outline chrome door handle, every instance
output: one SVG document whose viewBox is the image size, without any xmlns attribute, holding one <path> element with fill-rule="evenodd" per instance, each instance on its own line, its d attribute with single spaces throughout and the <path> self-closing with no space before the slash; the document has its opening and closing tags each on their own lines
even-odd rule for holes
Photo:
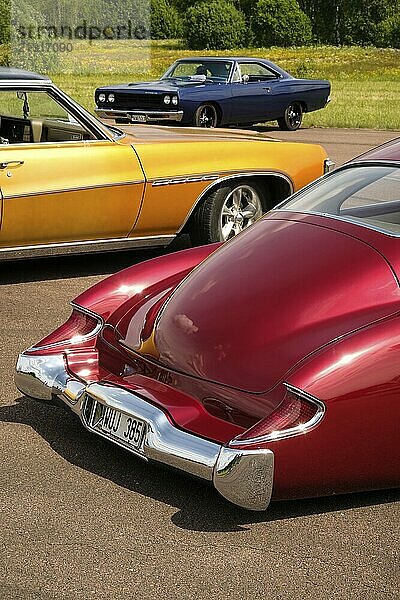
<svg viewBox="0 0 400 600">
<path fill-rule="evenodd" d="M 271 92 L 271 88 L 269 87 L 265 87 L 263 88 L 267 93 Z"/>
<path fill-rule="evenodd" d="M 0 162 L 0 169 L 2 169 L 11 168 L 16 166 L 20 166 L 24 164 L 24 161 L 20 161 L 16 160 L 12 161 Z"/>
</svg>

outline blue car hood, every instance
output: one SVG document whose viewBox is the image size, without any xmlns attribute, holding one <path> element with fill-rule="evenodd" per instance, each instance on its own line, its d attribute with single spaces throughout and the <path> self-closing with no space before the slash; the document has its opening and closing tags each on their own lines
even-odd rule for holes
<svg viewBox="0 0 400 600">
<path fill-rule="evenodd" d="M 141 82 L 129 84 L 121 84 L 101 87 L 96 91 L 107 91 L 116 90 L 120 91 L 146 93 L 167 93 L 176 92 L 183 89 L 192 88 L 202 88 L 211 86 L 220 85 L 210 82 L 168 80 L 157 80 L 159 81 L 145 82 Z"/>
</svg>

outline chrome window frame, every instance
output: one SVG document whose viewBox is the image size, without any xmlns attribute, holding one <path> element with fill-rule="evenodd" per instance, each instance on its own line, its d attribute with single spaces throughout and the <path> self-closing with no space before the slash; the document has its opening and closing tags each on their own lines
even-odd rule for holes
<svg viewBox="0 0 400 600">
<path fill-rule="evenodd" d="M 273 74 L 275 75 L 275 79 L 277 80 L 282 78 L 282 75 L 273 69 L 266 65 L 261 61 L 251 61 L 241 60 L 236 62 L 240 75 L 240 83 L 242 79 L 242 74 L 241 65 L 242 63 L 247 64 L 253 64 L 258 65 L 269 71 Z M 260 82 L 261 81 L 248 82 L 247 86 L 249 84 L 257 83 L 255 84 L 264 83 L 264 84 L 269 80 L 265 80 Z M 269 81 L 273 81 L 272 79 Z"/>
<path fill-rule="evenodd" d="M 400 232 L 396 234 L 385 229 L 365 222 L 347 217 L 314 211 L 304 211 L 287 208 L 287 204 L 295 200 L 301 195 L 308 192 L 317 187 L 326 179 L 334 176 L 340 172 L 358 167 L 392 166 L 400 169 L 400 161 L 392 160 L 372 160 L 370 161 L 358 161 L 346 164 L 320 177 L 292 195 L 273 208 L 270 212 L 286 212 L 296 214 L 301 214 L 322 217 L 356 225 L 367 229 L 372 230 L 392 238 L 400 238 Z"/>
<path fill-rule="evenodd" d="M 102 141 L 115 141 L 111 131 L 85 109 L 69 96 L 61 90 L 50 80 L 37 81 L 37 80 L 4 80 L 0 82 L 0 91 L 21 91 L 42 92 L 46 93 L 51 97 L 68 113 L 72 115 L 77 121 L 81 125 L 97 139 L 89 140 L 71 140 L 52 142 L 42 142 L 13 144 L 13 146 L 46 144 L 51 145 L 69 144 L 101 142 Z M 121 137 L 126 136 L 121 131 Z"/>
<path fill-rule="evenodd" d="M 212 62 L 212 57 L 204 57 L 198 56 L 200 57 L 193 57 L 186 59 L 179 59 L 174 62 L 165 72 L 158 81 L 162 81 L 162 80 L 167 78 L 166 76 L 177 64 L 184 63 L 196 62 L 200 62 L 203 58 L 205 63 L 207 61 Z M 234 67 L 237 63 L 237 61 L 228 58 L 225 60 L 218 60 L 218 62 L 225 62 L 231 64 L 231 68 L 229 74 L 225 83 L 225 85 L 232 83 L 231 79 L 232 79 Z"/>
</svg>

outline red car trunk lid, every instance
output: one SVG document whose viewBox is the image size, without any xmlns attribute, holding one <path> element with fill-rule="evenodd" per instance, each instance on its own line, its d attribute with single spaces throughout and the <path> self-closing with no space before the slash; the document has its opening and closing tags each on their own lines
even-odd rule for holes
<svg viewBox="0 0 400 600">
<path fill-rule="evenodd" d="M 134 314 L 120 329 L 125 338 L 124 343 L 132 349 L 150 357 L 166 369 L 252 393 L 266 392 L 277 384 L 298 361 L 330 341 L 391 313 L 398 307 L 399 289 L 389 265 L 375 249 L 361 240 L 334 229 L 292 220 L 278 219 L 275 214 L 273 219 L 266 218 L 224 246 L 198 266 L 176 289 L 155 315 L 151 315 L 153 329 L 150 338 L 148 320 L 146 324 L 146 339 L 138 346 L 138 328 L 143 331 L 143 316 L 136 322 Z"/>
</svg>

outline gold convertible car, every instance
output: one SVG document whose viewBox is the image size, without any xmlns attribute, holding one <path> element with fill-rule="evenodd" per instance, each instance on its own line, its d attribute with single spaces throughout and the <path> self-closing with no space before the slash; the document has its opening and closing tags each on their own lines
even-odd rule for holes
<svg viewBox="0 0 400 600">
<path fill-rule="evenodd" d="M 194 132 L 183 128 L 170 129 L 153 126 L 132 126 L 126 131 L 104 125 L 60 90 L 48 79 L 36 74 L 2 67 L 0 74 L 0 183 L 1 192 L 0 260 L 65 253 L 75 253 L 150 246 L 166 246 L 179 234 L 188 233 L 195 244 L 225 240 L 237 234 L 261 215 L 295 191 L 323 174 L 330 163 L 323 148 L 317 145 L 279 142 L 255 133 L 223 130 Z"/>
</svg>

